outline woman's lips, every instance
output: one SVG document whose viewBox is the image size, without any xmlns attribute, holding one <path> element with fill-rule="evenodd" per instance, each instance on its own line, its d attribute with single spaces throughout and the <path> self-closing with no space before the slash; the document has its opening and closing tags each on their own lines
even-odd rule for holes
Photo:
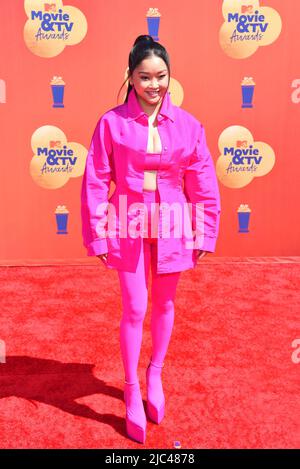
<svg viewBox="0 0 300 469">
<path fill-rule="evenodd" d="M 149 96 L 154 97 L 159 95 L 159 92 L 148 92 L 150 91 L 146 92 Z"/>
</svg>

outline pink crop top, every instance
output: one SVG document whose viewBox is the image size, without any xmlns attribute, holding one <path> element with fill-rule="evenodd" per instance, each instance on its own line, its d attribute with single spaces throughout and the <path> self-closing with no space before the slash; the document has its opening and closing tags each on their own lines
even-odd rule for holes
<svg viewBox="0 0 300 469">
<path fill-rule="evenodd" d="M 161 153 L 152 153 L 146 152 L 144 168 L 144 170 L 158 170 L 160 165 L 161 155 Z"/>
</svg>

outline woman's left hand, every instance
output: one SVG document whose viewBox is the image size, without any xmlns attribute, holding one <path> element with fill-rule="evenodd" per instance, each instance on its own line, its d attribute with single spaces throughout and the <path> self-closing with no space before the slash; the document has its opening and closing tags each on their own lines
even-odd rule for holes
<svg viewBox="0 0 300 469">
<path fill-rule="evenodd" d="M 197 260 L 202 259 L 208 252 L 209 251 L 201 250 L 197 250 L 196 256 L 197 258 Z"/>
</svg>

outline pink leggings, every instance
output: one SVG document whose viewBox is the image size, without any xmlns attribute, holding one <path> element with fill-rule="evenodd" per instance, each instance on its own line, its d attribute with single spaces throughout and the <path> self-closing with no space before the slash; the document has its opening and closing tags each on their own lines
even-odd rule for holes
<svg viewBox="0 0 300 469">
<path fill-rule="evenodd" d="M 180 276 L 180 272 L 161 274 L 157 274 L 157 231 L 153 234 L 149 231 L 148 237 L 144 237 L 136 272 L 118 271 L 122 298 L 122 316 L 120 324 L 120 344 L 126 382 L 132 383 L 138 380 L 137 371 L 142 339 L 143 323 L 147 309 L 148 297 L 148 279 L 150 264 L 152 273 L 152 300 L 151 323 L 152 345 L 152 361 L 157 364 L 163 364 L 170 340 L 174 321 L 174 303 L 177 284 Z M 151 201 L 159 203 L 159 192 L 144 189 L 144 202 L 147 206 L 148 212 L 148 229 L 151 230 Z M 152 212 L 156 207 L 152 206 Z M 158 225 L 155 223 L 155 231 Z"/>
</svg>

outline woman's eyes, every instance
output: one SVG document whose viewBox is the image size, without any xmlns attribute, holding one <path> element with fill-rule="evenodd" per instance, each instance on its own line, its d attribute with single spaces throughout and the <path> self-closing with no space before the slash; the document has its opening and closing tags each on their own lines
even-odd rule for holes
<svg viewBox="0 0 300 469">
<path fill-rule="evenodd" d="M 147 77 L 142 77 L 141 76 L 142 80 L 147 79 L 149 78 Z M 161 79 L 165 77 L 167 75 L 163 75 L 163 76 L 158 77 Z"/>
</svg>

